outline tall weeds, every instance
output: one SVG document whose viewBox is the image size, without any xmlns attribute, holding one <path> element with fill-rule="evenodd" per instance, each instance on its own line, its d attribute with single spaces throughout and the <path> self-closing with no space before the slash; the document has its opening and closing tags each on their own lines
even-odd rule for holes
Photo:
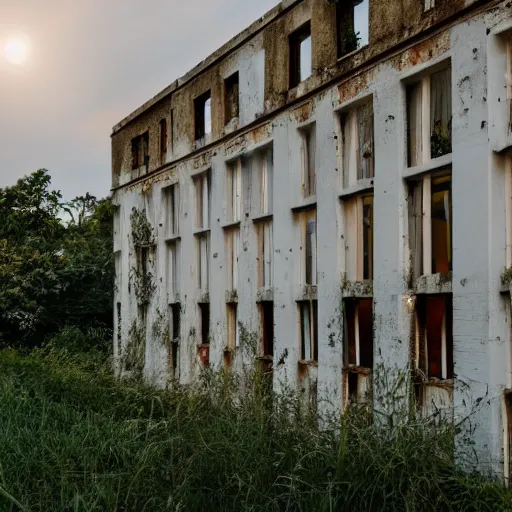
<svg viewBox="0 0 512 512">
<path fill-rule="evenodd" d="M 423 421 L 398 424 L 391 428 L 376 428 L 366 409 L 353 409 L 343 419 L 342 426 L 333 424 L 320 429 L 314 417 L 302 408 L 294 393 L 273 396 L 266 379 L 258 374 L 243 382 L 223 374 L 205 374 L 201 385 L 163 393 L 134 384 L 116 382 L 99 358 L 78 356 L 57 349 L 26 356 L 7 350 L 0 354 L 0 511 L 197 511 L 316 511 L 504 511 L 512 508 L 512 498 L 502 485 L 478 475 L 467 475 L 457 470 L 453 462 L 453 428 L 449 425 L 434 426 Z"/>
</svg>

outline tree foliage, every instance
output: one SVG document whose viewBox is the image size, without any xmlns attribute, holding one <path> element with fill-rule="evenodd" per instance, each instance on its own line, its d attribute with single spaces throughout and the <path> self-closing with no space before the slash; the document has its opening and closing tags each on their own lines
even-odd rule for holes
<svg viewBox="0 0 512 512">
<path fill-rule="evenodd" d="M 64 203 L 60 192 L 51 189 L 51 178 L 47 170 L 41 169 L 21 179 L 13 186 L 0 189 L 0 341 L 25 345 L 36 345 L 45 335 L 55 332 L 65 325 L 77 325 L 83 328 L 99 323 L 107 327 L 111 326 L 112 310 L 113 275 L 112 234 L 113 208 L 110 198 L 99 200 L 89 194 Z"/>
</svg>

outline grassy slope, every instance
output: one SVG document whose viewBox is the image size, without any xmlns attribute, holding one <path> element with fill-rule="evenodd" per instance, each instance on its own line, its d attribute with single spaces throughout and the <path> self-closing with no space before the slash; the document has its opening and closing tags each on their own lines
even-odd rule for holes
<svg viewBox="0 0 512 512">
<path fill-rule="evenodd" d="M 120 385 L 109 374 L 99 359 L 83 358 L 56 353 L 23 357 L 11 350 L 0 352 L 0 510 L 55 511 L 267 511 L 430 511 L 495 511 L 512 509 L 510 497 L 502 486 L 477 476 L 464 476 L 454 469 L 450 455 L 452 433 L 450 428 L 431 430 L 422 425 L 410 425 L 377 432 L 370 424 L 348 417 L 340 440 L 329 430 L 320 432 L 310 417 L 302 415 L 291 395 L 273 409 L 258 383 L 241 403 L 231 400 L 227 382 L 215 377 L 212 392 L 197 389 L 167 394 L 136 386 Z"/>
</svg>

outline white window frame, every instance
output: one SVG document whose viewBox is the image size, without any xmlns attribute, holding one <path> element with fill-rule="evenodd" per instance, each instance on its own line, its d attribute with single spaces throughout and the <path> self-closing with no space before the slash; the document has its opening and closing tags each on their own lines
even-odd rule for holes
<svg viewBox="0 0 512 512">
<path fill-rule="evenodd" d="M 227 216 L 227 222 L 241 222 L 242 198 L 242 159 L 239 158 L 234 161 L 229 163 L 227 167 L 227 197 L 228 201 Z"/>
<path fill-rule="evenodd" d="M 341 161 L 343 173 L 343 187 L 345 188 L 356 184 L 361 180 L 374 178 L 375 174 L 375 152 L 374 147 L 375 143 L 374 124 L 373 98 L 371 97 L 347 110 L 340 112 L 340 119 L 342 156 Z M 359 133 L 360 125 L 358 117 L 358 113 L 359 109 L 368 104 L 372 104 L 372 131 L 371 150 L 372 156 L 371 171 L 368 176 L 363 176 L 363 170 L 360 165 L 359 156 Z"/>
<path fill-rule="evenodd" d="M 240 229 L 236 228 L 233 228 L 226 231 L 226 237 L 225 241 L 226 245 L 227 261 L 227 291 L 235 291 L 238 289 L 239 267 L 240 245 Z"/>
<path fill-rule="evenodd" d="M 300 359 L 304 361 L 316 361 L 314 351 L 315 353 L 315 343 L 318 351 L 319 350 L 318 339 L 317 340 L 318 334 L 315 329 L 315 325 L 319 325 L 315 321 L 315 309 L 314 304 L 316 300 L 310 301 L 301 301 L 297 302 L 298 311 L 299 329 L 299 340 L 300 344 L 299 349 L 299 355 L 302 356 L 303 348 L 305 359 Z M 301 336 L 304 331 L 306 337 Z"/>
<path fill-rule="evenodd" d="M 409 100 L 416 101 L 416 111 L 421 120 L 420 136 L 419 140 L 421 144 L 421 151 L 417 151 L 417 161 L 413 165 L 408 158 L 407 165 L 408 168 L 415 168 L 429 163 L 437 158 L 449 158 L 452 153 L 449 153 L 440 157 L 432 158 L 431 153 L 431 77 L 437 73 L 449 69 L 451 79 L 452 75 L 452 70 L 451 61 L 432 70 L 428 70 L 427 74 L 423 74 L 418 78 L 407 83 L 407 88 L 420 84 L 421 96 L 421 101 L 417 98 L 415 99 L 406 97 L 407 105 L 406 104 L 407 119 L 406 128 L 408 133 L 410 124 L 413 121 L 409 118 L 411 106 Z M 407 138 L 407 154 L 412 153 L 412 139 L 409 132 Z M 453 118 L 453 102 L 451 105 L 452 120 Z M 418 118 L 415 123 L 419 123 Z"/>
<path fill-rule="evenodd" d="M 273 148 L 267 148 L 259 153 L 260 167 L 260 174 L 259 178 L 260 188 L 260 214 L 263 215 L 272 213 L 273 209 Z"/>
<path fill-rule="evenodd" d="M 210 248 L 209 233 L 203 233 L 197 236 L 197 258 L 198 266 L 197 264 L 198 276 L 198 286 L 201 291 L 205 292 L 209 292 L 210 266 L 210 257 L 209 259 Z"/>
<path fill-rule="evenodd" d="M 505 206 L 506 220 L 505 224 L 506 234 L 506 259 L 505 266 L 509 269 L 512 265 L 512 155 L 506 155 L 505 182 L 505 189 L 506 197 Z"/>
<path fill-rule="evenodd" d="M 174 240 L 167 243 L 167 289 L 169 298 L 172 298 L 171 302 L 176 302 L 180 292 L 181 263 L 180 254 L 180 244 L 179 240 Z"/>
<path fill-rule="evenodd" d="M 211 192 L 210 188 L 211 186 L 210 171 L 207 171 L 194 177 L 195 200 L 196 204 L 196 211 L 195 220 L 196 228 L 199 229 L 205 230 L 210 228 L 211 206 Z"/>
<path fill-rule="evenodd" d="M 435 6 L 435 0 L 424 0 L 424 12 L 426 12 L 434 8 Z"/>
<path fill-rule="evenodd" d="M 168 237 L 178 236 L 179 234 L 180 199 L 180 192 L 179 183 L 174 183 L 164 189 L 166 216 L 165 220 L 166 232 Z"/>
<path fill-rule="evenodd" d="M 311 197 L 315 197 L 317 192 L 317 176 L 316 169 L 317 165 L 316 150 L 316 123 L 312 123 L 299 129 L 299 132 L 301 140 L 301 183 L 302 195 L 304 199 Z M 313 153 L 313 158 L 311 157 L 311 153 Z"/>
<path fill-rule="evenodd" d="M 301 283 L 304 285 L 310 285 L 314 286 L 317 285 L 317 274 L 318 270 L 317 263 L 317 236 L 318 230 L 316 209 L 314 210 L 310 210 L 302 213 L 300 218 L 301 232 L 301 249 L 302 255 L 301 262 L 302 260 L 301 269 Z M 312 252 L 311 257 L 312 261 L 311 276 L 311 283 L 307 283 L 307 256 L 308 258 L 307 249 L 308 226 L 311 221 L 314 221 L 315 225 L 315 229 L 313 237 L 313 242 L 311 246 Z"/>
<path fill-rule="evenodd" d="M 257 227 L 258 247 L 258 288 L 270 288 L 273 284 L 273 225 L 272 221 L 260 223 Z"/>
<path fill-rule="evenodd" d="M 370 196 L 374 197 L 373 189 L 368 189 L 368 191 L 359 195 L 343 200 L 344 221 L 345 263 L 345 272 L 348 280 L 353 281 L 364 281 L 364 231 L 363 227 L 364 219 L 364 199 Z M 373 271 L 375 270 L 374 264 L 372 265 Z M 375 247 L 373 243 L 373 251 L 375 251 Z"/>
</svg>

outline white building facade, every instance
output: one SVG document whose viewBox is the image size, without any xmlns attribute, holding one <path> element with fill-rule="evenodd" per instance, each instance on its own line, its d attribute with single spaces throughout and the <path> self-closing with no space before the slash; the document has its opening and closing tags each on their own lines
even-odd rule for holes
<svg viewBox="0 0 512 512">
<path fill-rule="evenodd" d="M 511 327 L 512 242 L 512 7 L 507 1 L 378 0 L 283 0 L 282 3 L 116 126 L 112 136 L 116 274 L 114 355 L 119 375 L 139 375 L 159 387 L 193 381 L 204 366 L 235 371 L 252 366 L 271 373 L 276 390 L 285 383 L 303 391 L 321 411 L 340 411 L 352 402 L 374 399 L 377 407 L 383 380 L 375 375 L 408 376 L 420 412 L 468 417 L 480 462 L 508 476 L 512 421 L 512 350 Z"/>
</svg>

